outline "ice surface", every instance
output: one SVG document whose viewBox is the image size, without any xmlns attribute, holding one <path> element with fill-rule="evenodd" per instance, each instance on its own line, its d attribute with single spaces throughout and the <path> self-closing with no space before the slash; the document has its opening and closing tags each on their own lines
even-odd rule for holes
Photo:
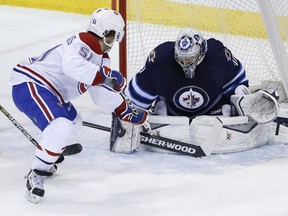
<svg viewBox="0 0 288 216">
<path fill-rule="evenodd" d="M 109 152 L 109 132 L 83 127 L 81 134 L 73 136 L 73 142 L 81 142 L 84 148 L 81 154 L 68 157 L 60 167 L 56 175 L 46 180 L 45 185 L 46 194 L 42 201 L 36 205 L 30 203 L 24 198 L 25 188 L 25 181 L 24 176 L 29 171 L 34 151 L 34 147 L 11 123 L 4 115 L 0 113 L 0 209 L 1 215 L 14 216 L 57 216 L 68 215 L 83 216 L 87 215 L 108 216 L 125 216 L 129 215 L 146 216 L 184 216 L 188 215 L 207 216 L 288 216 L 288 145 L 268 145 L 249 151 L 231 154 L 213 155 L 208 158 L 198 159 L 187 156 L 174 155 L 149 152 L 140 149 L 136 153 L 128 155 Z M 10 94 L 11 88 L 8 84 L 11 68 L 23 58 L 41 53 L 48 48 L 57 44 L 75 32 L 86 29 L 90 16 L 75 14 L 4 6 L 0 6 L 0 59 L 1 65 L 0 104 L 10 112 L 35 139 L 39 140 L 41 134 L 29 120 L 14 107 Z M 110 127 L 111 116 L 95 109 L 88 95 L 73 101 L 84 120 Z M 111 57 L 115 64 L 116 59 Z"/>
</svg>

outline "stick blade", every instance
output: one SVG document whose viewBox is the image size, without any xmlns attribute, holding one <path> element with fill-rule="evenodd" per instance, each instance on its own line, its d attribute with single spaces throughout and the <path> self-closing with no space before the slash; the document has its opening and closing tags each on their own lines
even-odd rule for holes
<svg viewBox="0 0 288 216">
<path fill-rule="evenodd" d="M 81 144 L 80 143 L 76 143 L 74 144 L 73 144 L 66 146 L 63 152 L 62 153 L 63 157 L 64 156 L 74 155 L 77 154 L 81 152 L 83 148 Z"/>
</svg>

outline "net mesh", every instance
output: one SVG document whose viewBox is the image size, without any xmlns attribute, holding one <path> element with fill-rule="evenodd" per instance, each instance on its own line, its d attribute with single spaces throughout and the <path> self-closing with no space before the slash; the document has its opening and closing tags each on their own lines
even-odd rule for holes
<svg viewBox="0 0 288 216">
<path fill-rule="evenodd" d="M 176 0 L 172 1 L 164 0 L 140 0 L 136 1 L 132 0 L 127 0 L 127 75 L 129 79 L 143 67 L 147 56 L 153 48 L 164 41 L 175 40 L 181 28 L 188 27 L 194 28 L 202 32 L 205 38 L 213 37 L 223 42 L 225 46 L 231 50 L 235 57 L 241 61 L 245 68 L 251 85 L 258 85 L 264 80 L 280 81 L 279 72 L 271 48 L 257 0 L 247 0 L 243 1 L 235 0 L 208 0 L 204 1 L 200 0 Z M 281 41 L 280 45 L 287 51 L 288 29 L 288 2 L 284 0 L 267 0 L 271 2 L 271 10 L 276 21 L 274 25 L 269 27 L 271 32 L 278 31 L 281 36 Z"/>
</svg>

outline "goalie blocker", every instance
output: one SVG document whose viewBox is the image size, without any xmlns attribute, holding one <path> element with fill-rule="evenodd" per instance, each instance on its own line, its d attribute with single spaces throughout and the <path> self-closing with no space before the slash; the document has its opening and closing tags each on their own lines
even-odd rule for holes
<svg viewBox="0 0 288 216">
<path fill-rule="evenodd" d="M 225 153 L 241 151 L 250 149 L 264 145 L 270 142 L 276 142 L 285 143 L 288 137 L 288 131 L 287 127 L 282 126 L 279 135 L 274 135 L 277 128 L 277 123 L 272 121 L 277 117 L 279 106 L 277 100 L 277 93 L 260 90 L 253 94 L 241 96 L 236 96 L 231 99 L 233 110 L 242 116 L 227 117 L 221 116 L 201 116 L 194 118 L 190 125 L 188 117 L 166 116 L 150 116 L 149 121 L 154 136 L 149 135 L 147 132 L 143 131 L 141 126 L 134 126 L 114 118 L 112 122 L 111 135 L 110 150 L 114 152 L 125 153 L 131 153 L 141 146 L 146 150 L 167 153 L 174 153 L 188 155 L 195 157 L 201 157 L 210 155 L 212 153 Z M 283 124 L 283 115 L 281 119 Z M 127 132 L 123 133 L 124 129 Z"/>
</svg>

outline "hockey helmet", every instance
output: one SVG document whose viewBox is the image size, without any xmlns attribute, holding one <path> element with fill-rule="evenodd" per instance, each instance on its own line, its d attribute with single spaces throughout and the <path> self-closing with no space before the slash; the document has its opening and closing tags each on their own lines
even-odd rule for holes
<svg viewBox="0 0 288 216">
<path fill-rule="evenodd" d="M 104 42 L 108 47 L 112 48 L 114 42 L 116 41 L 121 42 L 122 39 L 124 35 L 124 30 L 125 24 L 121 14 L 114 10 L 107 8 L 101 8 L 95 11 L 94 11 L 91 17 L 89 25 L 88 30 L 94 33 L 98 36 L 102 38 Z M 112 31 L 116 32 L 115 33 L 114 39 L 111 43 L 107 42 L 106 36 Z"/>
<path fill-rule="evenodd" d="M 200 64 L 204 58 L 207 51 L 207 42 L 206 40 L 200 32 L 190 28 L 184 28 L 179 34 L 175 42 L 175 46 L 174 51 L 176 61 L 181 65 L 185 74 L 186 78 L 190 78 L 191 79 L 194 77 L 195 73 L 196 66 Z"/>
</svg>

